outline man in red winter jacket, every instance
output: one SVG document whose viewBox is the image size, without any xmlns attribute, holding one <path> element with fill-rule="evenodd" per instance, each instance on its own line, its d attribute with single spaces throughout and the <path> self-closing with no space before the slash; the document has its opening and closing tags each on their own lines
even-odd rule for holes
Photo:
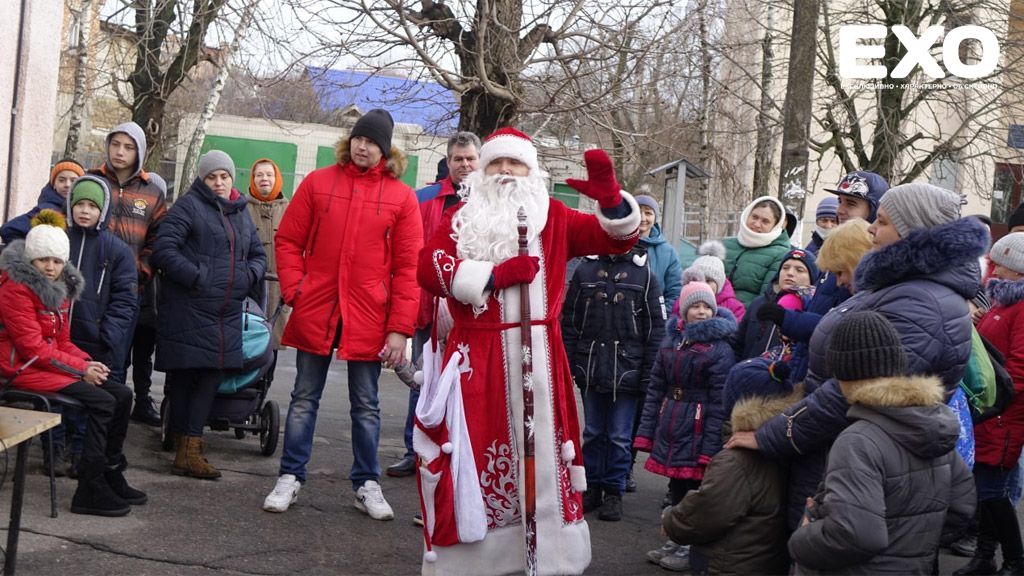
<svg viewBox="0 0 1024 576">
<path fill-rule="evenodd" d="M 337 164 L 311 172 L 295 192 L 274 239 L 281 295 L 292 310 L 281 344 L 297 348 L 296 379 L 287 416 L 278 482 L 263 504 L 266 511 L 286 512 L 306 480 L 306 467 L 310 457 L 318 407 L 334 351 L 347 365 L 354 459 L 351 472 L 356 508 L 379 520 L 392 520 L 393 512 L 382 493 L 378 480 L 381 472 L 377 457 L 380 432 L 378 381 L 382 363 L 390 367 L 404 359 L 407 338 L 413 334 L 419 296 L 416 275 L 417 257 L 424 241 L 418 203 L 413 190 L 398 180 L 407 165 L 403 153 L 390 145 L 394 123 L 388 111 L 375 108 L 356 121 L 349 138 L 343 138 L 335 149 Z"/>
</svg>

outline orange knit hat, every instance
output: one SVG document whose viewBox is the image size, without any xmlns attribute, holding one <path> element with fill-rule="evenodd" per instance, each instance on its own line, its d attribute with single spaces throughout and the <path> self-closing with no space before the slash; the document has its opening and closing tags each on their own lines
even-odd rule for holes
<svg viewBox="0 0 1024 576">
<path fill-rule="evenodd" d="M 63 171 L 72 171 L 79 177 L 84 176 L 84 168 L 78 163 L 71 159 L 63 159 L 55 164 L 55 165 L 51 171 L 49 181 L 51 185 L 53 185 L 58 174 Z"/>
</svg>

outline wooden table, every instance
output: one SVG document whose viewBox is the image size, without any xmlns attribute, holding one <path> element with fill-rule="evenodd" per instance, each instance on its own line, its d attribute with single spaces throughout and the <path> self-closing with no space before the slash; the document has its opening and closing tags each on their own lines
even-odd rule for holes
<svg viewBox="0 0 1024 576">
<path fill-rule="evenodd" d="M 16 460 L 6 554 L 3 573 L 7 575 L 15 575 L 17 550 L 24 490 L 29 440 L 39 434 L 58 425 L 61 420 L 60 414 L 4 407 L 0 407 L 0 452 L 6 451 L 17 445 Z"/>
</svg>

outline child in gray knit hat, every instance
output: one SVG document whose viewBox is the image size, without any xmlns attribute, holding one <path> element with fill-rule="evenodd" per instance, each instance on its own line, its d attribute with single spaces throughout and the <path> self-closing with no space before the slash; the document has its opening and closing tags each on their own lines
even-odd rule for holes
<svg viewBox="0 0 1024 576">
<path fill-rule="evenodd" d="M 954 448 L 960 431 L 957 416 L 945 405 L 943 384 L 933 376 L 905 376 L 906 361 L 899 333 L 883 315 L 873 311 L 850 312 L 840 320 L 829 340 L 826 360 L 851 406 L 847 414 L 851 424 L 839 435 L 829 453 L 823 492 L 808 501 L 803 522 L 789 540 L 789 552 L 795 563 L 805 569 L 836 574 L 931 573 L 944 522 L 968 522 L 976 506 L 973 477 Z"/>
</svg>

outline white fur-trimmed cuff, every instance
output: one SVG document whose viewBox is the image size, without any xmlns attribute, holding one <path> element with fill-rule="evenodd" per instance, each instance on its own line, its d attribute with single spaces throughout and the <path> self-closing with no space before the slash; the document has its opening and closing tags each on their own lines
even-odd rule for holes
<svg viewBox="0 0 1024 576">
<path fill-rule="evenodd" d="M 595 214 L 603 230 L 610 236 L 615 239 L 627 239 L 631 238 L 637 234 L 640 222 L 640 216 L 639 207 L 636 201 L 632 195 L 624 190 L 620 190 L 623 200 L 630 206 L 630 213 L 624 217 L 619 219 L 610 219 L 605 216 L 599 207 Z"/>
<path fill-rule="evenodd" d="M 561 457 L 564 462 L 571 462 L 575 458 L 576 454 L 575 446 L 573 442 L 570 440 L 563 443 L 561 447 Z"/>
<path fill-rule="evenodd" d="M 493 272 L 494 264 L 489 262 L 472 260 L 462 260 L 452 282 L 452 296 L 460 302 L 477 307 L 483 307 L 486 303 L 488 294 L 484 292 Z"/>
<path fill-rule="evenodd" d="M 577 492 L 585 492 L 587 488 L 587 484 L 585 467 L 581 466 L 575 466 L 572 465 L 568 466 L 570 478 L 570 486 Z"/>
</svg>

